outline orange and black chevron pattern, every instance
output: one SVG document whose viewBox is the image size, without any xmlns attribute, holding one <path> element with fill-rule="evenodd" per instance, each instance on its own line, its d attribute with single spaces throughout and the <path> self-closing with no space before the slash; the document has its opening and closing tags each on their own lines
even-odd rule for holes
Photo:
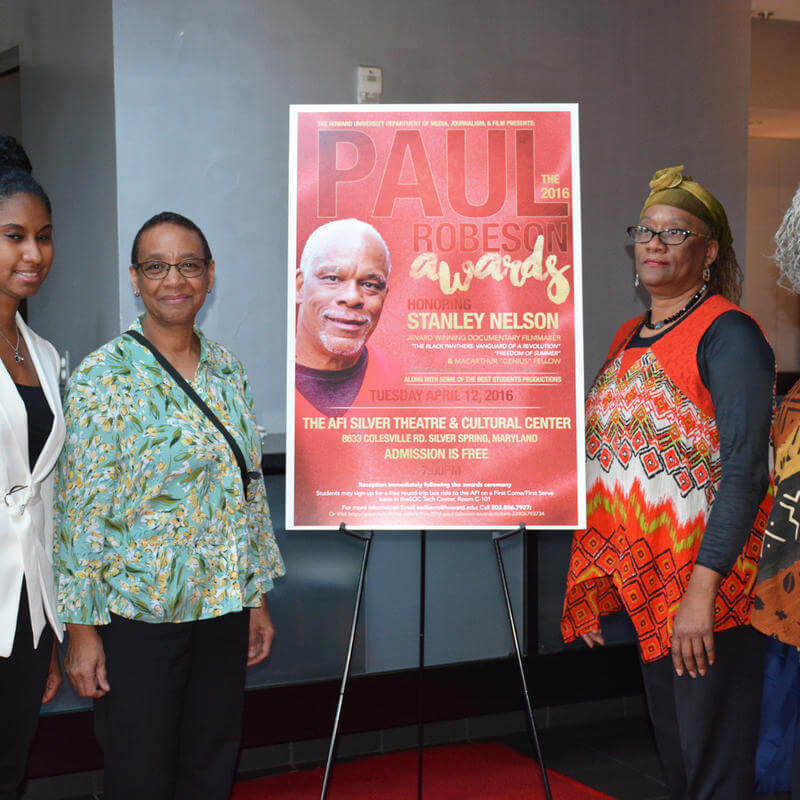
<svg viewBox="0 0 800 800">
<path fill-rule="evenodd" d="M 600 373 L 586 401 L 587 495 L 587 529 L 574 534 L 562 623 L 563 638 L 568 642 L 597 627 L 602 615 L 625 608 L 634 623 L 644 661 L 652 661 L 669 653 L 673 617 L 689 580 L 721 474 L 718 433 L 713 417 L 696 405 L 669 376 L 652 348 L 622 350 Z M 762 503 L 753 530 L 732 571 L 722 580 L 716 603 L 716 631 L 748 623 L 761 543 L 768 508 Z"/>
</svg>

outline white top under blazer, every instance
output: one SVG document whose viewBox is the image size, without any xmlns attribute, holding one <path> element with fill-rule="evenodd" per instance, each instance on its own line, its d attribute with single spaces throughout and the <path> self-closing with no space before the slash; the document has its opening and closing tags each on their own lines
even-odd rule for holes
<svg viewBox="0 0 800 800">
<path fill-rule="evenodd" d="M 26 581 L 34 643 L 36 647 L 47 620 L 60 640 L 64 630 L 57 617 L 55 589 L 52 565 L 54 468 L 65 437 L 65 428 L 59 393 L 59 356 L 52 345 L 29 329 L 17 313 L 17 325 L 25 342 L 44 394 L 53 415 L 53 426 L 32 471 L 29 466 L 27 417 L 24 403 L 8 371 L 0 361 L 0 657 L 9 657 L 12 652 L 23 577 Z"/>
</svg>

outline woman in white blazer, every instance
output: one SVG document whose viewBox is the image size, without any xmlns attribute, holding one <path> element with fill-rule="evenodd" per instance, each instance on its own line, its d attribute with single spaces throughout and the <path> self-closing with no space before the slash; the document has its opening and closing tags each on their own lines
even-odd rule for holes
<svg viewBox="0 0 800 800">
<path fill-rule="evenodd" d="M 51 211 L 47 195 L 20 162 L 25 153 L 9 147 L 9 137 L 0 137 L 0 378 L 0 710 L 0 800 L 15 800 L 24 772 L 26 758 L 38 720 L 40 704 L 53 698 L 61 682 L 54 636 L 62 637 L 62 628 L 57 618 L 52 565 L 52 520 L 53 470 L 64 439 L 64 423 L 60 403 L 58 377 L 59 361 L 55 348 L 28 328 L 17 311 L 21 301 L 36 294 L 50 268 L 53 258 Z"/>
</svg>

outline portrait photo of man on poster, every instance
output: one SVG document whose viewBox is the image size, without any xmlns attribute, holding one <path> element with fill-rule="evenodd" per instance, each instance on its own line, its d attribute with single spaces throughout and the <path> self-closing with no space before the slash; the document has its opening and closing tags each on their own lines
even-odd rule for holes
<svg viewBox="0 0 800 800">
<path fill-rule="evenodd" d="M 382 353 L 375 347 L 367 347 L 367 343 L 378 324 L 388 294 L 391 263 L 388 247 L 379 232 L 370 224 L 353 218 L 332 221 L 319 227 L 307 239 L 296 273 L 296 293 L 297 315 L 295 362 L 295 387 L 301 398 L 322 414 L 335 417 L 343 415 L 365 390 L 386 383 L 388 366 Z"/>
</svg>

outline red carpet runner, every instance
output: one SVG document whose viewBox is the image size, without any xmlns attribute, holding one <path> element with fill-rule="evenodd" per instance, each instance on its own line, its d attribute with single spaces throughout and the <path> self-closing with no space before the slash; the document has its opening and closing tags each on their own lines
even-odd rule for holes
<svg viewBox="0 0 800 800">
<path fill-rule="evenodd" d="M 545 795 L 537 763 L 509 747 L 498 743 L 429 748 L 424 753 L 424 800 L 544 800 Z M 335 766 L 327 797 L 331 800 L 414 800 L 417 795 L 417 751 L 404 752 L 365 758 Z M 237 783 L 231 800 L 318 800 L 321 791 L 323 772 L 322 767 Z M 614 800 L 609 796 L 549 770 L 552 800 Z"/>
</svg>

